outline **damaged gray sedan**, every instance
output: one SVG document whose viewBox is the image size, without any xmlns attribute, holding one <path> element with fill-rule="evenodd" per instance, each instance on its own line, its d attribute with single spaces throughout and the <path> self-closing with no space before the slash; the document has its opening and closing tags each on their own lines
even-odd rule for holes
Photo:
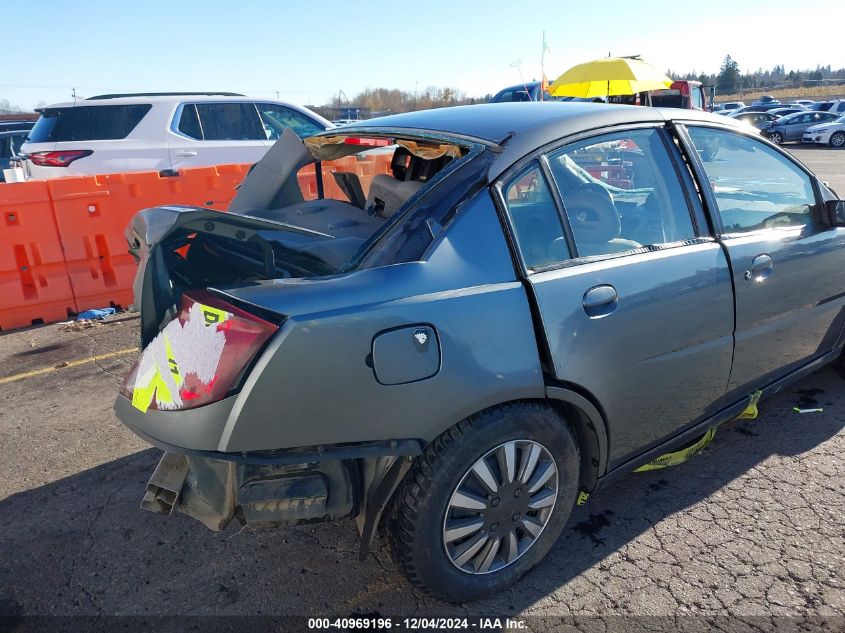
<svg viewBox="0 0 845 633">
<path fill-rule="evenodd" d="M 142 354 L 129 374 L 114 409 L 129 429 L 166 451 L 148 486 L 142 507 L 167 514 L 176 509 L 219 531 L 233 521 L 252 529 L 352 518 L 360 529 L 362 558 L 381 527 L 411 582 L 448 601 L 466 601 L 503 589 L 539 562 L 559 537 L 576 499 L 737 415 L 749 404 L 841 355 L 845 298 L 845 205 L 788 154 L 721 117 L 688 111 L 588 104 L 537 103 L 472 106 L 398 115 L 332 130 L 301 141 L 288 132 L 250 172 L 226 213 L 176 205 L 143 210 L 126 230 L 131 252 L 140 260 L 134 295 L 141 310 Z M 356 168 L 369 162 L 390 166 L 385 174 Z"/>
</svg>

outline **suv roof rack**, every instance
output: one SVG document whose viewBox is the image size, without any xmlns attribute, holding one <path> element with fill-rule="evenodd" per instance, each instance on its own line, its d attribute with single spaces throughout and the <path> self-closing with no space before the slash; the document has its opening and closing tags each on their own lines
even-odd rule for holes
<svg viewBox="0 0 845 633">
<path fill-rule="evenodd" d="M 243 94 L 230 92 L 150 92 L 148 93 L 119 93 L 98 95 L 87 98 L 86 100 L 101 100 L 128 97 L 154 97 L 177 96 L 226 96 L 243 97 Z"/>
</svg>

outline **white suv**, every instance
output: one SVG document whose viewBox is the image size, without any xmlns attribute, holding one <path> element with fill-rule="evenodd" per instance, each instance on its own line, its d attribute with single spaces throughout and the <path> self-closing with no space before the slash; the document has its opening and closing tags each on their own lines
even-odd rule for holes
<svg viewBox="0 0 845 633">
<path fill-rule="evenodd" d="M 36 179 L 133 171 L 158 171 L 230 163 L 253 163 L 258 161 L 285 129 L 289 128 L 302 138 L 334 126 L 309 109 L 279 101 L 254 99 L 230 93 L 154 93 L 127 95 L 103 95 L 76 102 L 56 104 L 39 110 L 41 116 L 20 151 L 26 155 L 25 167 L 28 177 Z"/>
</svg>

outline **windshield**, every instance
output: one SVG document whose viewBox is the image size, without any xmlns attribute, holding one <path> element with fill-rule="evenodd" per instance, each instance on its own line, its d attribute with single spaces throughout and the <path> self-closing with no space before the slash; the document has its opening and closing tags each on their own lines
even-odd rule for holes
<svg viewBox="0 0 845 633">
<path fill-rule="evenodd" d="M 496 94 L 490 101 L 490 103 L 521 102 L 525 102 L 537 100 L 536 92 L 539 85 L 538 83 L 533 82 L 531 83 L 518 85 L 507 88 Z"/>
</svg>

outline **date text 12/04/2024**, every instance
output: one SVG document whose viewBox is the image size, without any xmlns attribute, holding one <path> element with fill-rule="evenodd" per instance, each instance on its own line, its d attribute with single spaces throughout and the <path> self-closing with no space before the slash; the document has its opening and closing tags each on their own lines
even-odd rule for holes
<svg viewBox="0 0 845 633">
<path fill-rule="evenodd" d="M 525 621 L 506 618 L 487 617 L 467 618 L 431 618 L 421 617 L 402 618 L 354 616 L 341 618 L 308 618 L 308 630 L 386 630 L 390 629 L 405 630 L 494 630 L 498 631 L 507 630 L 526 630 Z"/>
</svg>

